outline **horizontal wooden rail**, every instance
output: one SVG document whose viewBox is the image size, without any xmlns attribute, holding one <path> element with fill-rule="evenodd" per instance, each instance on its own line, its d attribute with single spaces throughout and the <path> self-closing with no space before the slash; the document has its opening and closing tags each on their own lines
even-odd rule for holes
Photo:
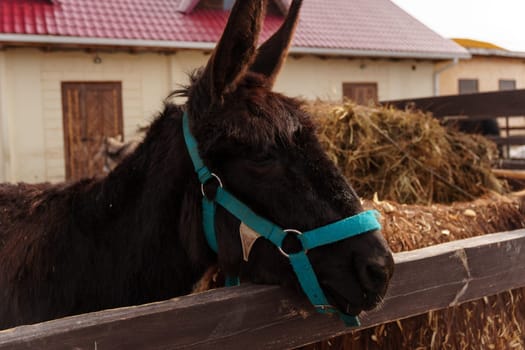
<svg viewBox="0 0 525 350">
<path fill-rule="evenodd" d="M 464 115 L 470 116 L 473 118 L 481 118 L 503 116 L 518 116 L 525 115 L 525 89 L 520 90 L 500 91 L 467 94 L 442 96 L 422 98 L 415 98 L 399 100 L 381 101 L 381 104 L 388 105 L 401 109 L 411 106 L 421 110 L 432 112 L 435 117 L 457 116 Z"/>
<path fill-rule="evenodd" d="M 151 304 L 103 311 L 0 331 L 0 349 L 190 349 L 226 348 L 231 349 L 264 348 L 291 348 L 315 342 L 352 331 L 344 326 L 337 318 L 316 313 L 304 298 L 275 286 L 258 286 L 249 284 L 238 287 L 225 288 Z M 379 310 L 370 312 L 362 317 L 362 328 L 443 308 L 515 288 L 525 286 L 525 229 L 516 231 L 493 234 L 438 245 L 395 255 L 396 270 L 383 307 Z"/>
<path fill-rule="evenodd" d="M 505 169 L 524 170 L 525 168 L 525 159 L 499 159 L 496 164 L 493 165 L 499 168 Z"/>
<path fill-rule="evenodd" d="M 525 135 L 518 135 L 502 136 L 498 136 L 486 135 L 484 136 L 491 140 L 495 143 L 499 145 L 525 145 Z"/>
</svg>

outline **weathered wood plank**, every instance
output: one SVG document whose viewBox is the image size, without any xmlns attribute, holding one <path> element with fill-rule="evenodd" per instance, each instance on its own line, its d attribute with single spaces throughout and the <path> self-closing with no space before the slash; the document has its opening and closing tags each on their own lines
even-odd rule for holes
<svg viewBox="0 0 525 350">
<path fill-rule="evenodd" d="M 524 145 L 525 143 L 525 136 L 523 135 L 498 136 L 485 135 L 485 138 L 486 137 L 491 140 L 495 143 L 499 145 Z"/>
<path fill-rule="evenodd" d="M 497 165 L 498 168 L 509 169 L 513 169 L 524 170 L 525 168 L 525 159 L 499 159 L 496 165 Z"/>
<path fill-rule="evenodd" d="M 435 117 L 456 116 L 470 116 L 473 118 L 483 118 L 501 116 L 516 116 L 525 115 L 525 89 L 519 90 L 503 91 L 444 96 L 412 99 L 381 101 L 382 104 L 393 106 L 400 109 L 404 109 L 408 106 L 413 106 L 417 109 L 432 112 Z"/>
<path fill-rule="evenodd" d="M 118 349 L 129 348 L 152 349 L 198 349 L 221 348 L 235 349 L 258 348 L 288 348 L 307 344 L 352 331 L 343 326 L 336 318 L 315 313 L 305 299 L 278 287 L 246 285 L 240 287 L 226 288 L 162 302 L 80 315 L 29 326 L 24 326 L 0 332 L 0 349 Z M 382 310 L 369 312 L 362 318 L 362 328 L 443 308 L 515 288 L 525 286 L 525 230 L 518 230 L 457 241 L 395 255 L 396 271 Z"/>
</svg>

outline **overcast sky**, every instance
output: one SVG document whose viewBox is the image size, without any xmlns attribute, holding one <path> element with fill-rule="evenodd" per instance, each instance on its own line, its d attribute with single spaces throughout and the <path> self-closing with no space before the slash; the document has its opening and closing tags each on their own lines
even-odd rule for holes
<svg viewBox="0 0 525 350">
<path fill-rule="evenodd" d="M 467 38 L 491 42 L 510 50 L 525 52 L 525 0 L 391 0 L 420 21 L 441 35 L 448 38 Z"/>
</svg>

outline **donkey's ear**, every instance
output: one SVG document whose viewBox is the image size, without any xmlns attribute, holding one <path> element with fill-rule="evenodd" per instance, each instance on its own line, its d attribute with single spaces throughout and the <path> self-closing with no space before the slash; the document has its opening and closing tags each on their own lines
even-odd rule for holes
<svg viewBox="0 0 525 350">
<path fill-rule="evenodd" d="M 205 83 L 209 85 L 212 102 L 221 102 L 224 94 L 234 89 L 239 80 L 249 68 L 254 59 L 258 37 L 261 29 L 267 0 L 237 0 L 231 11 L 226 27 L 219 42 L 216 47 L 205 69 L 202 77 Z"/>
<path fill-rule="evenodd" d="M 276 78 L 286 58 L 290 44 L 298 22 L 299 11 L 302 4 L 302 0 L 293 0 L 286 17 L 280 28 L 264 43 L 260 46 L 255 60 L 250 70 L 257 73 L 263 74 L 267 79 L 269 86 L 273 86 Z"/>
</svg>

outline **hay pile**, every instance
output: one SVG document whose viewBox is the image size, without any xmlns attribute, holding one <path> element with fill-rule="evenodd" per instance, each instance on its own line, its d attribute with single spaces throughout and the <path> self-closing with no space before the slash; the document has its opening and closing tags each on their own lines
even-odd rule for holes
<svg viewBox="0 0 525 350">
<path fill-rule="evenodd" d="M 340 168 L 358 193 L 365 198 L 371 198 L 376 191 L 380 198 L 396 201 L 402 203 L 427 204 L 471 200 L 490 191 L 505 193 L 505 185 L 492 174 L 491 165 L 497 156 L 497 148 L 493 143 L 482 137 L 445 129 L 431 115 L 416 111 L 403 111 L 381 107 L 366 107 L 347 102 L 341 105 L 333 105 L 317 101 L 308 105 L 306 109 L 315 116 L 319 125 L 319 137 L 322 144 L 332 159 Z"/>
<path fill-rule="evenodd" d="M 385 350 L 410 349 L 525 349 L 525 289 L 519 289 L 458 306 L 387 324 L 359 332 L 340 340 L 345 349 L 381 349 Z M 384 234 L 394 252 L 409 250 L 489 233 L 506 231 L 525 227 L 525 220 L 518 201 L 510 198 L 492 193 L 471 202 L 456 202 L 451 205 L 411 206 L 376 201 L 367 204 L 383 212 Z"/>
<path fill-rule="evenodd" d="M 525 346 L 525 341 L 523 337 L 525 321 L 525 293 L 524 289 L 504 293 L 436 312 L 432 312 L 396 322 L 389 323 L 303 348 L 310 350 L 332 350 L 336 349 L 353 350 L 436 350 L 450 349 L 457 350 L 487 350 L 491 349 L 500 350 L 523 350 Z"/>
<path fill-rule="evenodd" d="M 303 348 L 310 350 L 317 349 L 374 350 L 423 349 L 512 349 L 521 350 L 525 349 L 525 289 L 519 289 L 446 309 L 378 326 Z M 509 197 L 492 193 L 471 202 L 458 202 L 451 205 L 436 204 L 431 206 L 411 205 L 404 205 L 388 201 L 365 201 L 364 207 L 378 209 L 382 214 L 383 233 L 393 251 L 399 252 L 483 234 L 517 229 L 525 226 L 525 220 L 518 201 Z"/>
<path fill-rule="evenodd" d="M 473 201 L 467 202 L 456 202 L 450 205 L 434 204 L 428 206 L 399 204 L 391 201 L 365 200 L 363 204 L 366 209 L 377 209 L 381 214 L 382 232 L 393 252 L 409 251 L 429 246 L 491 233 L 507 231 L 518 229 L 525 227 L 525 220 L 519 200 L 506 196 L 493 193 L 489 193 Z"/>
</svg>

